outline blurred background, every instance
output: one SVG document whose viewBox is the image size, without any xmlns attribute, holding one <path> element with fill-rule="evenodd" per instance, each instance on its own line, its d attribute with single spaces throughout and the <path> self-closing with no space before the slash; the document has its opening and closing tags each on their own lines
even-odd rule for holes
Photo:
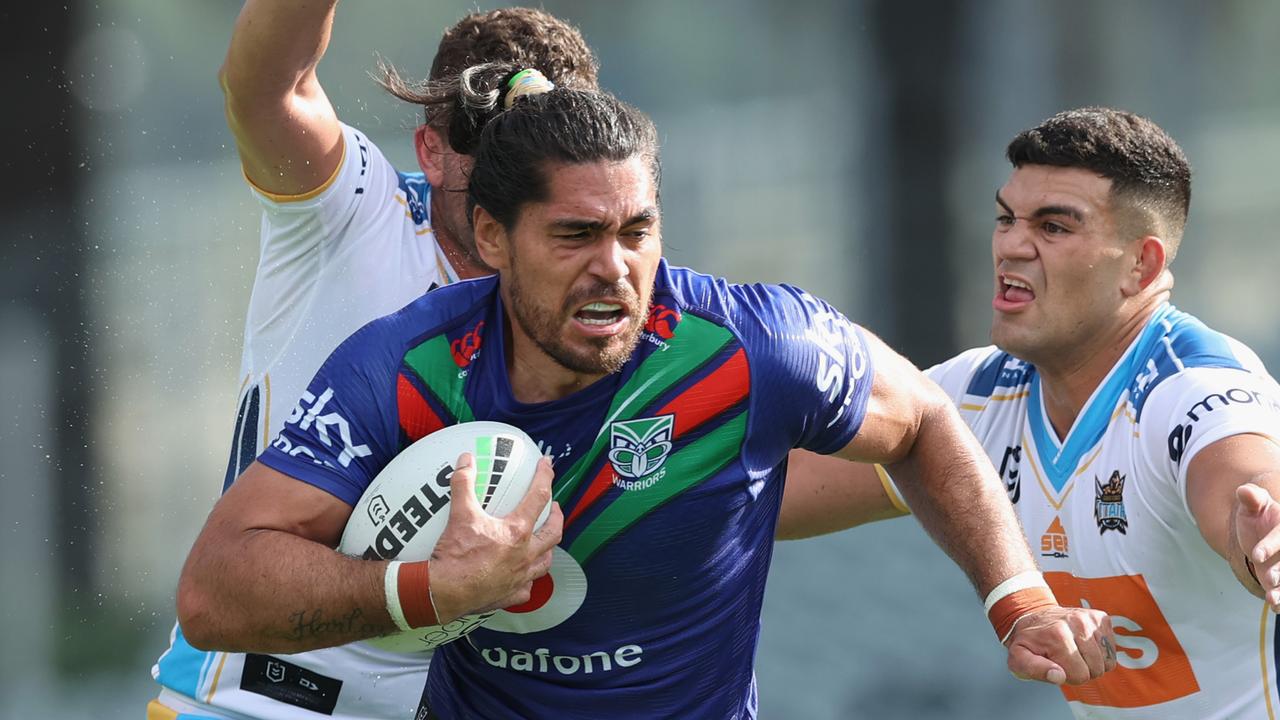
<svg viewBox="0 0 1280 720">
<path fill-rule="evenodd" d="M 665 236 L 670 259 L 737 280 L 790 281 L 823 295 L 924 366 L 987 340 L 993 195 L 1008 173 L 1003 146 L 1018 131 L 1063 108 L 1106 103 L 1151 116 L 1181 142 L 1195 167 L 1195 193 L 1187 239 L 1175 265 L 1177 304 L 1249 344 L 1274 368 L 1280 365 L 1280 249 L 1274 220 L 1280 160 L 1279 3 L 1245 1 L 911 2 L 904 0 L 741 0 L 730 2 L 546 0 L 545 8 L 579 25 L 602 61 L 602 84 L 653 115 L 663 140 Z M 148 669 L 168 644 L 177 571 L 220 487 L 232 428 L 243 318 L 257 256 L 258 213 L 240 175 L 215 80 L 240 3 L 219 0 L 14 3 L 0 10 L 4 151 L 0 160 L 0 558 L 0 718 L 139 718 L 154 690 Z M 763 718 L 1069 718 L 1057 691 L 1014 681 L 965 580 L 909 518 L 777 548 L 757 666 Z M 368 77 L 378 52 L 404 69 L 425 74 L 440 33 L 475 3 L 380 0 L 342 3 L 321 78 L 342 119 L 364 130 L 401 169 L 415 169 L 408 131 L 419 115 L 385 96 Z"/>
</svg>

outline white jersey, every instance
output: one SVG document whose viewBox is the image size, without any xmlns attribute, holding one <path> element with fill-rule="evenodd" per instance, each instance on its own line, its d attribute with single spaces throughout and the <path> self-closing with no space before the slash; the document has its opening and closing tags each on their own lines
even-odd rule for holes
<svg viewBox="0 0 1280 720">
<path fill-rule="evenodd" d="M 952 398 L 1000 472 L 1029 542 L 1060 604 L 1099 609 L 1111 614 L 1118 648 L 1118 667 L 1095 682 L 1061 688 L 1076 718 L 1191 720 L 1274 718 L 1279 709 L 1275 621 L 1263 602 L 1243 589 L 1227 564 L 1203 539 L 1185 500 L 1186 471 L 1192 458 L 1213 441 L 1250 432 L 1280 439 L 1280 391 L 1250 349 L 1165 304 L 1089 399 L 1064 441 L 1058 439 L 1043 408 L 1036 368 L 992 347 L 970 350 L 927 372 Z"/>
<path fill-rule="evenodd" d="M 421 174 L 398 173 L 370 140 L 354 129 L 343 125 L 344 157 L 332 178 L 317 190 L 300 196 L 282 197 L 254 189 L 263 207 L 260 254 L 245 330 L 240 393 L 231 453 L 223 490 L 251 463 L 277 433 L 325 359 L 346 338 L 369 321 L 399 309 L 430 289 L 457 279 L 436 242 L 429 222 L 429 186 Z M 152 674 L 164 687 L 159 703 L 170 710 L 204 716 L 269 720 L 319 717 L 397 719 L 412 717 L 424 686 L 430 654 L 400 655 L 357 644 L 292 655 L 275 656 L 198 651 L 189 645 L 175 626 L 170 648 L 153 667 Z M 151 708 L 156 717 L 167 717 L 164 708 Z"/>
</svg>

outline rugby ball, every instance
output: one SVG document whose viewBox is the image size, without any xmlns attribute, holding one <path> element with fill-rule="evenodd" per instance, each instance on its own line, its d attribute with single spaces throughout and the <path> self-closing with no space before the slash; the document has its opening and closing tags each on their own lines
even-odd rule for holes
<svg viewBox="0 0 1280 720">
<path fill-rule="evenodd" d="M 454 463 L 463 451 L 474 454 L 476 471 L 475 492 L 483 510 L 498 518 L 513 511 L 531 486 L 540 454 L 537 445 L 522 430 L 502 422 L 478 421 L 450 426 L 430 434 L 404 449 L 379 473 L 355 505 L 338 547 L 342 553 L 369 559 L 413 561 L 428 560 L 448 521 Z M 426 651 L 463 636 L 486 621 L 493 613 L 461 617 L 443 626 L 430 626 L 365 641 L 374 647 L 404 653 Z M 550 502 L 536 523 L 539 528 L 549 515 Z"/>
</svg>

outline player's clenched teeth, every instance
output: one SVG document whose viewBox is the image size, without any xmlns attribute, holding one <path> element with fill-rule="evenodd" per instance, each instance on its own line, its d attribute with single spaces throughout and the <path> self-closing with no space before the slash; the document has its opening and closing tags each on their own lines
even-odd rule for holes
<svg viewBox="0 0 1280 720">
<path fill-rule="evenodd" d="M 603 326 L 612 324 L 622 319 L 623 315 L 623 306 L 617 304 L 601 302 L 593 302 L 579 309 L 575 316 L 577 320 L 587 325 L 598 325 Z"/>
</svg>

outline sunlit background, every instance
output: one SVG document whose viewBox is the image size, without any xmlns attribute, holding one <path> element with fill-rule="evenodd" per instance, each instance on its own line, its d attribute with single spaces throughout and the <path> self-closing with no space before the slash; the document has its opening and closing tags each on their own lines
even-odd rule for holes
<svg viewBox="0 0 1280 720">
<path fill-rule="evenodd" d="M 1275 233 L 1280 159 L 1280 3 L 1238 1 L 947 2 L 782 0 L 601 2 L 547 0 L 545 8 L 579 25 L 602 62 L 602 84 L 653 115 L 663 141 L 665 237 L 671 259 L 736 280 L 790 281 L 823 295 L 924 365 L 985 341 L 990 304 L 989 247 L 994 191 L 1008 174 L 1002 148 L 1014 133 L 1063 108 L 1106 103 L 1149 115 L 1181 141 L 1196 170 L 1190 228 L 1175 268 L 1178 305 L 1253 346 L 1273 367 L 1280 363 L 1280 246 Z M 179 567 L 220 487 L 232 428 L 243 317 L 256 259 L 259 214 L 241 178 L 215 79 L 240 3 L 219 0 L 10 3 L 0 10 L 3 191 L 0 196 L 0 553 L 0 718 L 139 718 L 154 690 L 148 670 L 167 643 Z M 1057 691 L 1013 681 L 972 590 L 911 520 L 900 520 L 819 540 L 779 545 L 767 599 L 757 668 L 763 718 L 1068 718 Z M 321 78 L 343 121 L 363 129 L 401 169 L 415 169 L 408 132 L 418 114 L 386 97 L 367 76 L 379 53 L 403 68 L 425 73 L 441 31 L 475 5 L 460 2 L 348 1 L 341 6 Z"/>
</svg>

